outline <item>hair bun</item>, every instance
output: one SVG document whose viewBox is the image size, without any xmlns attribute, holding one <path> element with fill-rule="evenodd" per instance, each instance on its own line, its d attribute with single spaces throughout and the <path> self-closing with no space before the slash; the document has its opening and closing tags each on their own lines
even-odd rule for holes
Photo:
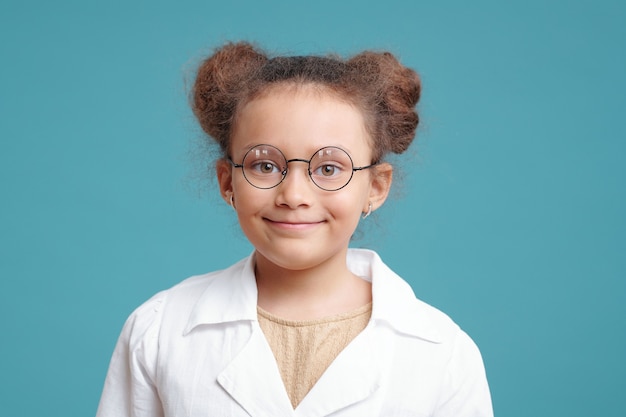
<svg viewBox="0 0 626 417">
<path fill-rule="evenodd" d="M 389 52 L 376 52 L 366 51 L 350 59 L 348 63 L 353 69 L 356 79 L 361 78 L 361 88 L 367 90 L 367 94 L 373 99 L 375 108 L 374 113 L 379 120 L 375 134 L 385 151 L 389 151 L 399 154 L 407 150 L 415 136 L 415 132 L 419 122 L 419 117 L 415 107 L 419 100 L 421 92 L 421 82 L 417 73 L 410 68 L 404 66 Z"/>
<path fill-rule="evenodd" d="M 192 108 L 203 130 L 217 141 L 224 151 L 228 148 L 230 129 L 239 98 L 248 81 L 258 73 L 268 60 L 266 55 L 247 42 L 229 43 L 216 50 L 214 54 L 204 61 L 199 68 L 193 89 L 193 99 Z"/>
</svg>

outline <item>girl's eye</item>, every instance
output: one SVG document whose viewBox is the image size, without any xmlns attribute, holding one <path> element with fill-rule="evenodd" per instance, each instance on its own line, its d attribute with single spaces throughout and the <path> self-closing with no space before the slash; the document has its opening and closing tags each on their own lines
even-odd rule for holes
<svg viewBox="0 0 626 417">
<path fill-rule="evenodd" d="M 313 174 L 319 175 L 325 177 L 330 177 L 338 175 L 341 173 L 341 168 L 335 165 L 329 164 L 325 164 L 316 168 L 316 169 Z"/>
<path fill-rule="evenodd" d="M 327 176 L 331 176 L 335 174 L 336 169 L 337 168 L 331 165 L 325 165 L 321 167 L 322 171 L 322 175 Z"/>
<path fill-rule="evenodd" d="M 270 174 L 275 173 L 280 171 L 277 165 L 274 163 L 267 161 L 260 161 L 254 163 L 250 165 L 250 169 L 254 172 L 256 172 L 260 174 Z"/>
<path fill-rule="evenodd" d="M 270 163 L 262 163 L 261 165 L 260 163 L 260 168 L 261 172 L 266 173 L 270 173 L 273 171 L 274 167 L 274 165 Z"/>
</svg>

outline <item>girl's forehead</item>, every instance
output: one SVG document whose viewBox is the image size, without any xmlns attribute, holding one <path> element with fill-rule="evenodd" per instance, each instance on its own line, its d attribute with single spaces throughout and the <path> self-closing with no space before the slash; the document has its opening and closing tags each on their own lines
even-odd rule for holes
<svg viewBox="0 0 626 417">
<path fill-rule="evenodd" d="M 333 146 L 339 147 L 351 153 L 370 151 L 370 141 L 361 110 L 332 94 L 314 88 L 302 86 L 298 88 L 276 88 L 250 101 L 240 110 L 233 126 L 233 134 L 231 138 L 231 150 L 245 150 L 262 143 L 275 146 L 287 153 L 296 153 L 300 155 L 314 152 L 322 147 Z"/>
</svg>

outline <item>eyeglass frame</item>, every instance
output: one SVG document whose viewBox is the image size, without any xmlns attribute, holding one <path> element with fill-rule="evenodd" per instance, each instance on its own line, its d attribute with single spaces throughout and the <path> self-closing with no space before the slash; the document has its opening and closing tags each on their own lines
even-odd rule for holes
<svg viewBox="0 0 626 417">
<path fill-rule="evenodd" d="M 307 163 L 307 173 L 312 183 L 317 187 L 322 190 L 331 192 L 338 191 L 346 187 L 351 181 L 355 172 L 371 168 L 379 164 L 379 162 L 375 162 L 365 166 L 355 167 L 351 155 L 345 150 L 336 146 L 325 146 L 319 149 L 312 154 L 309 160 L 299 158 L 287 159 L 283 152 L 278 147 L 267 144 L 258 144 L 247 150 L 242 159 L 242 164 L 238 164 L 233 161 L 230 155 L 227 156 L 227 159 L 234 168 L 241 168 L 243 176 L 250 185 L 258 189 L 262 189 L 266 190 L 278 187 L 285 179 L 288 173 L 288 164 L 291 162 L 300 162 Z M 313 179 L 310 165 L 316 154 L 321 151 L 328 148 L 333 149 L 337 149 L 345 153 L 350 161 L 352 167 L 350 176 L 346 183 L 340 187 L 335 189 L 327 189 L 322 187 Z M 276 149 L 283 158 L 285 162 L 285 167 L 281 169 L 281 178 L 278 183 L 270 187 L 259 187 L 251 182 L 246 175 L 243 163 L 250 152 L 254 149 L 263 146 L 270 147 Z"/>
</svg>

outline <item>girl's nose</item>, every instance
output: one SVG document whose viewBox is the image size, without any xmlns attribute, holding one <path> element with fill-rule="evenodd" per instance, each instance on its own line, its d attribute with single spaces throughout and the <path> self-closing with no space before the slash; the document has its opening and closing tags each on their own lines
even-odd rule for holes
<svg viewBox="0 0 626 417">
<path fill-rule="evenodd" d="M 297 163 L 293 165 L 293 162 L 306 162 L 304 161 L 291 161 L 291 166 L 288 167 L 286 176 L 277 188 L 278 193 L 276 201 L 278 205 L 284 205 L 292 208 L 296 208 L 300 206 L 307 206 L 311 204 L 315 187 L 308 173 L 308 164 Z"/>
</svg>

